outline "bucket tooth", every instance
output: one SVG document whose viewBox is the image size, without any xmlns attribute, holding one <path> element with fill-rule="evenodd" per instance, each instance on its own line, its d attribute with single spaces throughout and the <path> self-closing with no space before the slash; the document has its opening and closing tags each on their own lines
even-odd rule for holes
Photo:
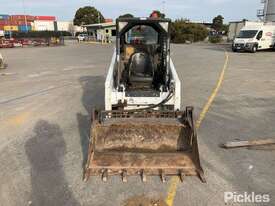
<svg viewBox="0 0 275 206">
<path fill-rule="evenodd" d="M 162 182 L 165 183 L 166 181 L 166 176 L 163 170 L 160 170 L 160 177 Z"/>
<path fill-rule="evenodd" d="M 180 179 L 182 183 L 184 180 L 185 175 L 181 169 L 179 172 Z"/>
<path fill-rule="evenodd" d="M 87 171 L 84 171 L 83 180 L 85 182 L 87 182 L 89 179 L 90 175 L 90 171 L 88 168 Z"/>
<path fill-rule="evenodd" d="M 202 183 L 206 183 L 206 180 L 203 170 L 197 170 L 197 174 L 202 182 Z"/>
<path fill-rule="evenodd" d="M 108 171 L 106 168 L 104 171 L 103 169 L 102 176 L 102 180 L 103 182 L 107 182 L 108 176 Z"/>
<path fill-rule="evenodd" d="M 145 170 L 141 170 L 141 176 L 142 182 L 146 182 L 147 180 L 146 173 L 145 175 Z"/>
<path fill-rule="evenodd" d="M 127 181 L 127 172 L 128 171 L 124 170 L 122 172 L 122 182 L 126 183 Z"/>
</svg>

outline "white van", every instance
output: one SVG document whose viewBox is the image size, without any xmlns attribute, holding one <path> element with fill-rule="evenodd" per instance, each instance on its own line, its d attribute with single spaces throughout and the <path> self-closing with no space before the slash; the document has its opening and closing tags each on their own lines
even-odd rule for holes
<svg viewBox="0 0 275 206">
<path fill-rule="evenodd" d="M 258 51 L 258 50 L 271 49 L 271 48 L 275 49 L 275 25 L 270 25 L 264 24 L 266 25 L 249 25 L 242 28 L 239 34 L 234 40 L 232 46 L 232 48 L 233 52 L 242 51 L 249 51 L 254 53 Z"/>
</svg>

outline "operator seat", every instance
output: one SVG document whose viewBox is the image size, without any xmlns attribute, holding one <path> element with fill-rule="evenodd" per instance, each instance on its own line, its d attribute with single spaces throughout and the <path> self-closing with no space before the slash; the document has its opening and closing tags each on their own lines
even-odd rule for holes
<svg viewBox="0 0 275 206">
<path fill-rule="evenodd" d="M 138 83 L 152 84 L 153 81 L 154 71 L 153 67 L 152 62 L 149 55 L 147 53 L 143 52 L 137 52 L 132 55 L 129 61 L 129 80 L 131 84 Z"/>
</svg>

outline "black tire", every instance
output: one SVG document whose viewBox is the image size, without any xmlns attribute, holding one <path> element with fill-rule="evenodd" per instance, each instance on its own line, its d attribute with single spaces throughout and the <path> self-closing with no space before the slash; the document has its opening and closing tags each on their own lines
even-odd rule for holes
<svg viewBox="0 0 275 206">
<path fill-rule="evenodd" d="M 258 48 L 256 47 L 258 46 L 254 45 L 251 50 L 252 53 L 256 53 Z"/>
<path fill-rule="evenodd" d="M 237 49 L 233 48 L 232 49 L 232 50 L 234 53 L 237 52 Z"/>
</svg>

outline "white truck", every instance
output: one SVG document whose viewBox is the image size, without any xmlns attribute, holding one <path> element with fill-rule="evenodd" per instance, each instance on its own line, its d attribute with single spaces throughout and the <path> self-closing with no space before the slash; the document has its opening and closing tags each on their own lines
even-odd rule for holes
<svg viewBox="0 0 275 206">
<path fill-rule="evenodd" d="M 234 40 L 232 46 L 232 50 L 233 52 L 242 51 L 248 51 L 254 53 L 258 51 L 259 50 L 271 49 L 275 49 L 275 25 L 273 24 L 265 24 L 261 25 L 252 25 L 244 26 L 241 30 L 239 34 Z"/>
</svg>

